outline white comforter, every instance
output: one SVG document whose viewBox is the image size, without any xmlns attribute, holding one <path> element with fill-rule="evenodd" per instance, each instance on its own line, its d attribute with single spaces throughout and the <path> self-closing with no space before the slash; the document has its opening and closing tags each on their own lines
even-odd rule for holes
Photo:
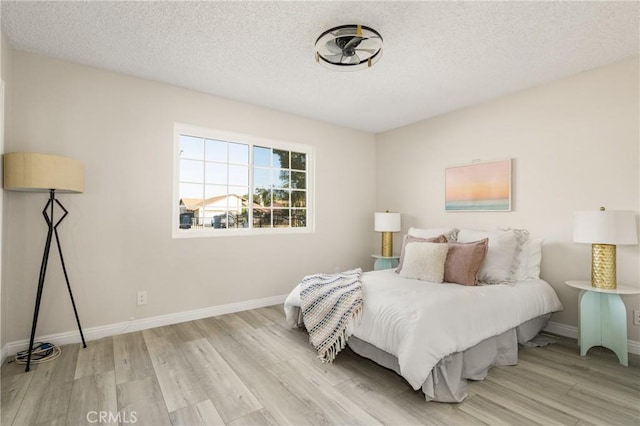
<svg viewBox="0 0 640 426">
<path fill-rule="evenodd" d="M 465 350 L 488 338 L 500 334 L 529 320 L 548 313 L 561 310 L 562 306 L 556 294 L 549 284 L 542 280 L 532 280 L 520 281 L 513 285 L 465 286 L 454 284 L 439 284 L 401 278 L 391 269 L 363 273 L 362 278 L 364 306 L 360 322 L 353 327 L 353 335 L 397 357 L 401 374 L 416 391 L 420 388 L 435 365 L 447 355 Z M 287 321 L 293 326 L 297 326 L 297 311 L 294 307 L 300 306 L 299 285 L 287 297 L 284 305 Z"/>
</svg>

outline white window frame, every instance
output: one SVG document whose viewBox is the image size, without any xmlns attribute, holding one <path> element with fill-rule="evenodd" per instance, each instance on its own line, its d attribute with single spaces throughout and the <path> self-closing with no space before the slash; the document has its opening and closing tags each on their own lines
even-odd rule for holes
<svg viewBox="0 0 640 426">
<path fill-rule="evenodd" d="M 171 227 L 173 238 L 196 238 L 265 235 L 278 235 L 311 233 L 315 232 L 315 150 L 312 146 L 258 137 L 251 135 L 215 129 L 201 127 L 182 123 L 174 123 L 173 168 L 173 181 Z M 306 181 L 307 201 L 306 206 L 307 212 L 306 227 L 266 228 L 230 228 L 220 229 L 202 228 L 180 229 L 178 219 L 180 212 L 179 204 L 180 152 L 180 136 L 185 134 L 204 138 L 250 145 L 249 176 L 249 187 L 250 203 L 253 199 L 253 146 L 260 146 L 291 151 L 306 153 Z"/>
</svg>

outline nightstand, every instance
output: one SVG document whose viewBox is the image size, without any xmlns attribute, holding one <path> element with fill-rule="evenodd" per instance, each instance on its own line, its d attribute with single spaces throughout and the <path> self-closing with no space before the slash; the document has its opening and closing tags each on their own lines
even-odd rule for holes
<svg viewBox="0 0 640 426">
<path fill-rule="evenodd" d="M 578 343 L 580 347 L 580 355 L 585 356 L 588 350 L 594 346 L 602 346 L 612 350 L 617 356 L 622 365 L 628 366 L 627 327 L 626 308 L 620 296 L 640 293 L 640 288 L 618 285 L 616 289 L 605 289 L 593 287 L 590 281 L 565 281 L 566 285 L 579 289 L 579 334 Z"/>
<path fill-rule="evenodd" d="M 379 255 L 372 255 L 370 256 L 376 259 L 374 265 L 374 270 L 380 270 L 396 268 L 399 262 L 399 256 L 393 256 L 387 257 Z"/>
</svg>

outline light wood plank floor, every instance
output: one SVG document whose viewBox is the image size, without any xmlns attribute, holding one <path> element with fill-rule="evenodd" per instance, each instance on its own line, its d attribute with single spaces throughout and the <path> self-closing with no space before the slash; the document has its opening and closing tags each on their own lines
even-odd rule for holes
<svg viewBox="0 0 640 426">
<path fill-rule="evenodd" d="M 630 368 L 621 367 L 612 351 L 594 347 L 585 358 L 580 357 L 575 340 L 557 337 L 558 342 L 547 347 L 520 349 L 518 366 L 493 368 L 486 380 L 469 384 L 470 397 L 460 404 L 428 403 L 399 376 L 345 349 L 332 365 L 324 365 L 317 359 L 305 331 L 290 329 L 285 323 L 281 305 L 116 336 L 90 342 L 85 350 L 76 344 L 62 347 L 62 355 L 53 361 L 37 365 L 27 374 L 23 366 L 5 362 L 1 370 L 1 425 L 55 424 L 218 425 L 289 424 L 395 424 L 460 425 L 495 424 L 640 425 L 640 357 L 630 354 Z"/>
</svg>

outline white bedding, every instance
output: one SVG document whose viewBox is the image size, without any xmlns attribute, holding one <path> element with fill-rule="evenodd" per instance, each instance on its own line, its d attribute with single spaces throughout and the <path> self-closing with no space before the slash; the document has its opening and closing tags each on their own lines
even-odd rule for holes
<svg viewBox="0 0 640 426">
<path fill-rule="evenodd" d="M 440 284 L 398 277 L 392 269 L 362 273 L 362 281 L 364 305 L 360 323 L 354 325 L 353 335 L 397 357 L 401 374 L 416 391 L 420 388 L 435 365 L 447 355 L 465 350 L 490 337 L 500 334 L 529 320 L 545 314 L 561 310 L 562 306 L 556 294 L 549 284 L 542 280 L 524 280 L 511 285 L 465 286 L 454 284 Z M 297 308 L 300 304 L 299 285 L 287 297 L 284 305 L 287 321 L 293 326 L 297 326 Z"/>
</svg>

